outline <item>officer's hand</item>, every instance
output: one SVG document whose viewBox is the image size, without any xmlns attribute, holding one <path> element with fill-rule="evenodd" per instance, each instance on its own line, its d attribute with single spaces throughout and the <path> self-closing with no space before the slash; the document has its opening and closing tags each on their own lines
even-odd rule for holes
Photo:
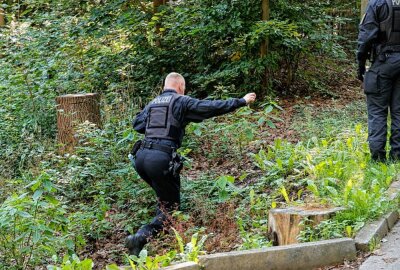
<svg viewBox="0 0 400 270">
<path fill-rule="evenodd" d="M 243 98 L 245 99 L 247 105 L 248 104 L 253 103 L 256 99 L 256 94 L 254 93 L 250 93 L 246 94 Z"/>
<path fill-rule="evenodd" d="M 364 65 L 360 64 L 359 65 L 357 74 L 357 78 L 362 82 L 364 81 L 364 76 L 366 71 L 365 64 Z"/>
</svg>

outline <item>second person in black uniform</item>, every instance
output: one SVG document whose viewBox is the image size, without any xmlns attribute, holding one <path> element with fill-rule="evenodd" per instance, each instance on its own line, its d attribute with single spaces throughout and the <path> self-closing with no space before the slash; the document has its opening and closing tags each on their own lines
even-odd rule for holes
<svg viewBox="0 0 400 270">
<path fill-rule="evenodd" d="M 368 138 L 372 159 L 378 161 L 386 161 L 387 121 L 389 110 L 391 118 L 391 131 L 390 144 L 391 148 L 389 157 L 393 160 L 399 160 L 400 156 L 400 0 L 370 0 L 367 7 L 366 14 L 361 23 L 358 44 L 357 60 L 359 65 L 358 74 L 359 79 L 364 81 L 364 90 L 367 98 L 368 116 Z M 372 65 L 366 74 L 366 59 L 372 60 Z"/>
<path fill-rule="evenodd" d="M 200 122 L 206 119 L 235 111 L 237 109 L 255 101 L 256 97 L 255 93 L 250 93 L 240 99 L 218 100 L 198 100 L 185 95 L 185 80 L 179 73 L 171 73 L 166 77 L 164 89 L 163 93 L 157 97 L 145 107 L 143 111 L 138 114 L 133 122 L 133 126 L 136 131 L 140 133 L 145 134 L 145 138 L 141 145 L 140 149 L 136 154 L 135 167 L 140 177 L 151 186 L 157 195 L 158 203 L 157 211 L 156 215 L 150 224 L 144 226 L 134 235 L 130 235 L 126 240 L 126 245 L 130 253 L 137 256 L 150 237 L 155 235 L 162 230 L 166 217 L 163 211 L 170 212 L 179 208 L 180 202 L 180 182 L 179 171 L 171 170 L 171 162 L 182 142 L 185 132 L 185 127 L 191 122 Z"/>
</svg>

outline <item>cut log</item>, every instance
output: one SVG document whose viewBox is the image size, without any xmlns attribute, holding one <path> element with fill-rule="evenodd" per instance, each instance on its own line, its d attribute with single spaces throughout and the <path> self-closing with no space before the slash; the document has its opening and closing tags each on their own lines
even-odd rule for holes
<svg viewBox="0 0 400 270">
<path fill-rule="evenodd" d="M 279 209 L 271 209 L 269 213 L 268 228 L 268 233 L 270 238 L 273 242 L 273 245 L 276 246 L 286 245 L 298 243 L 297 238 L 303 228 L 303 221 L 307 224 L 314 226 L 318 225 L 321 221 L 326 220 L 332 217 L 335 213 L 339 211 L 344 210 L 344 208 L 328 208 L 323 209 L 317 208 L 299 208 L 291 207 L 293 208 Z"/>
<path fill-rule="evenodd" d="M 78 141 L 75 136 L 75 130 L 76 126 L 86 121 L 96 124 L 99 128 L 101 126 L 100 105 L 100 95 L 93 93 L 88 94 L 72 94 L 60 96 L 56 98 L 57 110 L 57 126 L 58 130 L 57 139 L 60 144 L 60 152 L 71 152 Z"/>
</svg>

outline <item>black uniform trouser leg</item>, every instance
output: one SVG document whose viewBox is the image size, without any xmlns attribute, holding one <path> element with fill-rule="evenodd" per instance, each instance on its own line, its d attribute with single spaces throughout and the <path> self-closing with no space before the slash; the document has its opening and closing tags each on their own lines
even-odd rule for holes
<svg viewBox="0 0 400 270">
<path fill-rule="evenodd" d="M 390 143 L 391 147 L 390 156 L 393 159 L 399 160 L 400 158 L 400 77 L 392 81 L 393 86 L 393 90 L 391 104 L 391 134 Z"/>
<path fill-rule="evenodd" d="M 368 138 L 372 159 L 382 161 L 386 159 L 386 152 L 385 148 L 387 139 L 387 121 L 389 104 L 390 96 L 387 94 L 367 94 L 368 120 Z"/>
<path fill-rule="evenodd" d="M 144 226 L 137 232 L 138 235 L 142 235 L 146 237 L 154 236 L 161 231 L 166 220 L 166 213 L 170 213 L 179 207 L 180 203 L 180 177 L 174 177 L 168 172 L 169 164 L 171 157 L 169 154 L 160 151 L 147 149 L 143 149 L 138 152 L 135 164 L 138 173 L 153 189 L 156 192 L 158 203 L 156 215 L 151 222 L 151 223 Z"/>
<path fill-rule="evenodd" d="M 389 110 L 391 117 L 391 133 L 390 142 L 391 148 L 390 157 L 398 159 L 400 156 L 400 81 L 399 77 L 400 73 L 400 54 L 389 54 L 384 62 L 377 61 L 373 63 L 372 67 L 367 73 L 365 77 L 365 91 L 367 96 L 368 116 L 369 143 L 371 154 L 373 159 L 382 161 L 386 159 L 386 152 L 385 148 L 387 140 L 387 123 Z"/>
</svg>

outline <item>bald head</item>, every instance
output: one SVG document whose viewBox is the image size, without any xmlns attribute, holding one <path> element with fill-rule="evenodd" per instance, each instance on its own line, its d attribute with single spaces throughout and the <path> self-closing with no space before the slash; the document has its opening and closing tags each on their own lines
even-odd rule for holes
<svg viewBox="0 0 400 270">
<path fill-rule="evenodd" d="M 183 76 L 181 74 L 173 72 L 173 73 L 168 74 L 165 80 L 164 89 L 172 89 L 176 90 L 178 94 L 184 95 L 185 91 L 185 80 Z"/>
</svg>

